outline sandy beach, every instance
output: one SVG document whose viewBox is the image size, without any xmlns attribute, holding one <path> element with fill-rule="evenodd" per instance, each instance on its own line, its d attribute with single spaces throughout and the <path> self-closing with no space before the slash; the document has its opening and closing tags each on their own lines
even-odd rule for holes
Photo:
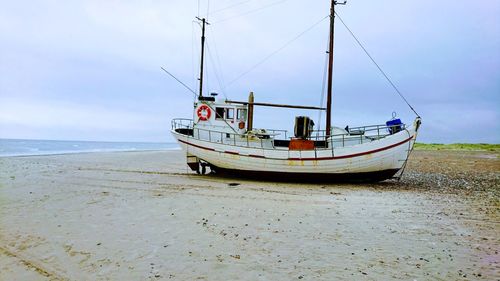
<svg viewBox="0 0 500 281">
<path fill-rule="evenodd" d="M 500 158 L 497 152 L 431 151 L 414 151 L 402 182 L 390 181 L 374 184 L 298 184 L 282 182 L 262 182 L 208 175 L 202 176 L 191 173 L 185 164 L 185 155 L 180 151 L 152 151 L 148 152 L 119 152 L 0 158 L 0 280 L 500 280 Z"/>
</svg>

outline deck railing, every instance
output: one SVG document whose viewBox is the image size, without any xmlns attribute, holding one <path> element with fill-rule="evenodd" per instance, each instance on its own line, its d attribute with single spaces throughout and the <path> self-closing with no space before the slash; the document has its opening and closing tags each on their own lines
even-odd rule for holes
<svg viewBox="0 0 500 281">
<path fill-rule="evenodd" d="M 257 132 L 249 134 L 241 134 L 198 128 L 194 128 L 193 120 L 189 119 L 180 119 L 172 119 L 171 125 L 173 131 L 180 129 L 186 130 L 184 133 L 190 137 L 201 140 L 210 142 L 230 145 L 243 147 L 262 148 L 272 149 L 281 148 L 286 149 L 286 147 L 280 146 L 275 146 L 274 140 L 279 136 L 284 136 L 285 141 L 291 139 L 286 130 L 265 129 L 261 133 Z M 376 125 L 349 128 L 347 133 L 330 135 L 327 140 L 325 130 L 315 130 L 308 139 L 315 141 L 315 150 L 320 149 L 331 149 L 333 154 L 333 147 L 342 147 L 365 143 L 381 139 L 386 137 L 396 130 L 402 130 L 406 128 L 405 123 L 398 126 Z"/>
<path fill-rule="evenodd" d="M 351 145 L 356 144 L 360 144 L 381 139 L 386 137 L 392 134 L 391 132 L 397 132 L 406 129 L 405 123 L 400 125 L 389 126 L 385 125 L 372 125 L 356 127 L 348 128 L 344 129 L 347 133 L 339 134 L 334 134 L 330 136 L 329 140 L 335 144 L 340 144 L 341 147 L 343 147 L 347 144 Z M 313 130 L 310 139 L 313 140 L 326 140 L 326 130 Z"/>
</svg>

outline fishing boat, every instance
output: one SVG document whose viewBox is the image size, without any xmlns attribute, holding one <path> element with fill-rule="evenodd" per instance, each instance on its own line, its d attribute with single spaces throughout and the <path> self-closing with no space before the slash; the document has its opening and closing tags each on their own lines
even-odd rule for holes
<svg viewBox="0 0 500 281">
<path fill-rule="evenodd" d="M 302 106 L 255 102 L 254 94 L 250 93 L 247 101 L 236 101 L 220 98 L 215 94 L 203 95 L 203 67 L 206 19 L 199 19 L 202 27 L 201 47 L 201 65 L 199 80 L 199 91 L 194 106 L 194 119 L 173 119 L 171 123 L 171 132 L 186 153 L 187 164 L 194 172 L 205 174 L 209 169 L 211 173 L 243 176 L 258 179 L 267 178 L 280 180 L 321 181 L 333 182 L 338 181 L 380 181 L 393 178 L 400 179 L 414 145 L 421 122 L 419 114 L 409 126 L 394 116 L 384 124 L 349 128 L 331 126 L 331 117 L 333 77 L 335 6 L 346 3 L 332 0 L 330 12 L 330 29 L 328 59 L 328 82 L 326 107 Z M 313 120 L 307 116 L 296 116 L 293 135 L 285 130 L 254 128 L 254 108 L 258 106 L 288 108 L 326 111 L 326 123 L 325 130 L 315 130 Z"/>
</svg>

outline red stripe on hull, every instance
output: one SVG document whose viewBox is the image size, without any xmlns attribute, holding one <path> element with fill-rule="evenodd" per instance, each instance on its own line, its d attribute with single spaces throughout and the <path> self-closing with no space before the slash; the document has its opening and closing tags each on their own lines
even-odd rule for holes
<svg viewBox="0 0 500 281">
<path fill-rule="evenodd" d="M 247 157 L 267 159 L 278 160 L 306 161 L 313 161 L 332 160 L 350 158 L 357 157 L 361 156 L 375 153 L 390 149 L 401 145 L 413 139 L 413 135 L 407 139 L 398 143 L 385 147 L 365 152 L 358 153 L 354 154 L 339 156 L 328 157 L 316 158 L 289 158 L 285 159 L 275 158 L 268 158 L 263 156 L 250 154 Z M 194 144 L 178 139 L 179 142 L 202 149 L 210 151 L 215 151 L 215 149 L 202 146 Z M 224 153 L 235 155 L 241 155 L 236 152 L 225 151 Z M 246 156 L 245 154 L 240 156 Z"/>
<path fill-rule="evenodd" d="M 267 157 L 259 155 L 250 154 L 249 157 L 258 158 L 266 159 L 265 158 Z"/>
<path fill-rule="evenodd" d="M 205 147 L 193 144 L 182 140 L 178 139 L 178 141 L 183 143 L 189 145 L 202 149 L 211 151 L 215 151 L 215 149 Z"/>
<path fill-rule="evenodd" d="M 401 142 L 385 147 L 378 149 L 372 150 L 370 151 L 353 154 L 341 156 L 326 157 L 318 158 L 290 158 L 287 160 L 306 161 L 329 160 L 332 160 L 350 158 L 357 157 L 369 154 L 371 154 L 390 149 L 396 147 L 405 143 L 409 141 L 413 138 L 413 136 Z"/>
</svg>

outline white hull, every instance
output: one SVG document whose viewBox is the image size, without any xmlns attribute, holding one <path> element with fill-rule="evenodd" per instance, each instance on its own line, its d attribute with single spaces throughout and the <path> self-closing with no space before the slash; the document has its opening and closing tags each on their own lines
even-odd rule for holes
<svg viewBox="0 0 500 281">
<path fill-rule="evenodd" d="M 382 173 L 380 177 L 390 177 L 403 168 L 413 147 L 417 131 L 413 128 L 408 128 L 397 133 L 380 139 L 350 146 L 326 148 L 304 151 L 294 151 L 287 148 L 268 148 L 241 146 L 230 144 L 226 144 L 197 139 L 191 136 L 180 134 L 173 129 L 172 133 L 186 153 L 194 156 L 220 169 L 240 172 L 281 174 L 296 175 L 332 175 L 332 180 L 336 176 L 348 175 L 352 177 L 356 175 L 376 175 Z"/>
</svg>

